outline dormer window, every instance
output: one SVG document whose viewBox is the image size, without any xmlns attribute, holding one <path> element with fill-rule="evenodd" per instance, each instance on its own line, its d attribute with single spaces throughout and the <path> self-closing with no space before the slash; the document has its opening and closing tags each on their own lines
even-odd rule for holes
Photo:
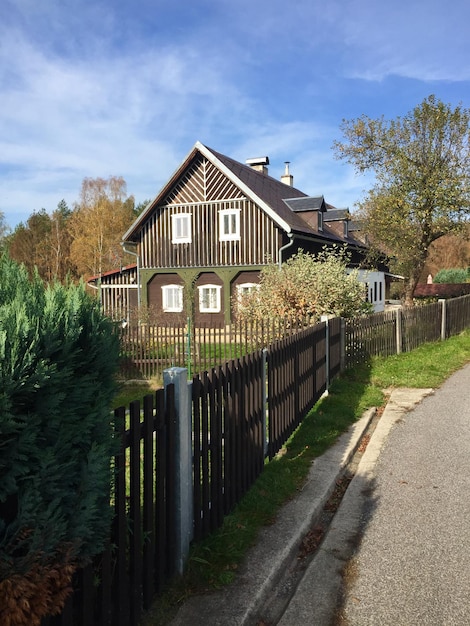
<svg viewBox="0 0 470 626">
<path fill-rule="evenodd" d="M 345 238 L 347 238 L 349 235 L 349 222 L 348 220 L 344 220 L 343 225 L 343 233 Z"/>
<path fill-rule="evenodd" d="M 232 209 L 224 209 L 219 211 L 219 235 L 220 241 L 231 241 L 240 239 L 240 209 Z"/>
<path fill-rule="evenodd" d="M 321 210 L 319 210 L 317 211 L 318 219 L 318 230 L 321 231 L 323 230 L 323 214 Z"/>
<path fill-rule="evenodd" d="M 178 214 L 172 214 L 172 243 L 178 244 L 183 243 L 191 243 L 191 213 L 180 213 Z"/>
</svg>

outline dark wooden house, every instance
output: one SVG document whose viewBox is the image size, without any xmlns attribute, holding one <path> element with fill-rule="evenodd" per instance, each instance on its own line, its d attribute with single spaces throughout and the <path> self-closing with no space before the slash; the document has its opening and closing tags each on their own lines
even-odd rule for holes
<svg viewBox="0 0 470 626">
<path fill-rule="evenodd" d="M 294 187 L 288 164 L 280 181 L 268 175 L 269 157 L 251 159 L 242 164 L 207 147 L 198 142 L 162 189 L 123 236 L 123 247 L 135 255 L 137 264 L 90 279 L 89 283 L 100 288 L 104 308 L 115 317 L 127 317 L 131 308 L 140 306 L 160 321 L 168 323 L 185 320 L 190 308 L 196 324 L 224 325 L 232 320 L 233 303 L 240 291 L 252 289 L 259 280 L 259 271 L 268 263 L 280 264 L 300 249 L 314 253 L 328 246 L 346 244 L 350 251 L 353 265 L 358 265 L 363 261 L 366 247 L 357 235 L 347 229 L 350 218 L 348 210 L 339 210 L 327 204 L 322 196 L 312 197 Z"/>
</svg>

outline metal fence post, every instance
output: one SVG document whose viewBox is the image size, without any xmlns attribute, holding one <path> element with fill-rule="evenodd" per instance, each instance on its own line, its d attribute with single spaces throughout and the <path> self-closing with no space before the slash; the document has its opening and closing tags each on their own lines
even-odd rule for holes
<svg viewBox="0 0 470 626">
<path fill-rule="evenodd" d="M 175 404 L 177 416 L 176 425 L 176 435 L 175 450 L 169 450 L 168 454 L 176 454 L 176 479 L 174 504 L 176 540 L 176 552 L 174 556 L 175 570 L 179 575 L 183 574 L 189 552 L 190 543 L 193 537 L 193 501 L 192 478 L 192 405 L 192 382 L 187 381 L 187 368 L 174 367 L 164 370 L 163 379 L 165 389 L 170 383 L 175 385 Z"/>
<path fill-rule="evenodd" d="M 446 339 L 447 335 L 447 313 L 446 300 L 444 299 L 439 299 L 438 301 L 441 305 L 441 340 L 443 341 Z"/>
</svg>

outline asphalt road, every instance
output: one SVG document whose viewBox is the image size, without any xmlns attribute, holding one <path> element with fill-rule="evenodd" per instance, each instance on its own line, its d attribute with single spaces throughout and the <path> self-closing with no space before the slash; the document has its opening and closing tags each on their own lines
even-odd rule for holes
<svg viewBox="0 0 470 626">
<path fill-rule="evenodd" d="M 310 566 L 279 624 L 283 626 L 306 624 L 317 626 L 467 626 L 470 620 L 470 364 L 447 380 L 442 387 L 426 397 L 411 411 L 405 412 L 397 419 L 389 419 L 389 431 L 380 438 L 371 462 L 362 467 L 348 490 L 330 531 L 317 557 Z"/>
</svg>

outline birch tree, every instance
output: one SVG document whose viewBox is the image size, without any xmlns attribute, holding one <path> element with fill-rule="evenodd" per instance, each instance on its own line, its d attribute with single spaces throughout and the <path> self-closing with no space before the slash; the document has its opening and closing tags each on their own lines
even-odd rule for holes
<svg viewBox="0 0 470 626">
<path fill-rule="evenodd" d="M 76 206 L 70 219 L 70 231 L 72 236 L 71 253 L 71 260 L 76 266 L 79 274 L 85 276 L 98 275 L 108 270 L 120 267 L 124 262 L 124 253 L 120 244 L 122 236 L 132 222 L 134 217 L 133 213 L 134 201 L 133 197 L 128 197 L 126 184 L 123 178 L 111 176 L 107 179 L 99 178 L 84 178 L 81 189 L 80 199 Z"/>
</svg>

